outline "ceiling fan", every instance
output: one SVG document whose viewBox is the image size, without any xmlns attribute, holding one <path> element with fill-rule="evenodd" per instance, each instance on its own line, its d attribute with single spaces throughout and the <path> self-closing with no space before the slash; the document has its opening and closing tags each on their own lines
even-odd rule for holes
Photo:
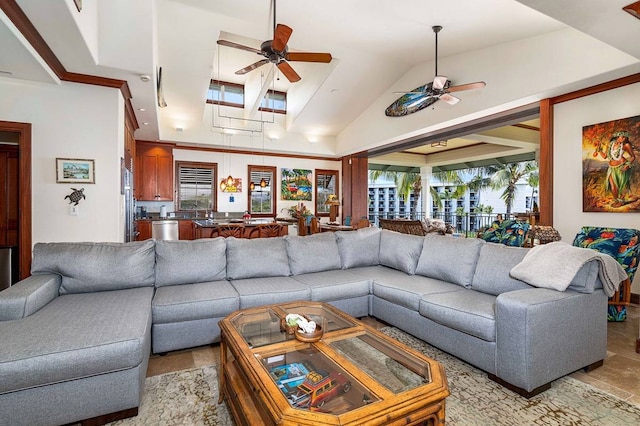
<svg viewBox="0 0 640 426">
<path fill-rule="evenodd" d="M 235 72 L 238 75 L 243 75 L 263 65 L 270 63 L 275 64 L 285 77 L 293 83 L 302 79 L 288 62 L 293 61 L 311 62 L 328 63 L 333 59 L 330 53 L 306 52 L 289 52 L 287 43 L 294 29 L 282 24 L 276 24 L 276 0 L 273 0 L 273 39 L 264 41 L 261 45 L 260 50 L 237 43 L 225 40 L 218 40 L 217 44 L 255 53 L 264 57 L 264 58 Z"/>
<path fill-rule="evenodd" d="M 433 81 L 410 92 L 395 92 L 393 93 L 406 94 L 423 95 L 428 100 L 430 105 L 439 99 L 451 105 L 458 103 L 460 99 L 450 94 L 453 92 L 482 88 L 486 86 L 486 82 L 482 81 L 453 86 L 451 86 L 451 81 L 445 76 L 438 75 L 438 33 L 442 30 L 443 26 L 433 26 L 432 29 L 435 34 L 435 77 Z"/>
</svg>

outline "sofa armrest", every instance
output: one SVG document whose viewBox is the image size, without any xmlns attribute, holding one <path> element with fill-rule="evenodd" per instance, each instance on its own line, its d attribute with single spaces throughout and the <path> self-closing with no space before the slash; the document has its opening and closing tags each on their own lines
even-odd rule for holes
<svg viewBox="0 0 640 426">
<path fill-rule="evenodd" d="M 607 346 L 607 322 L 606 318 L 607 298 L 602 289 L 589 294 L 570 291 L 561 292 L 549 289 L 540 288 L 519 290 L 500 294 L 496 300 L 496 376 L 505 381 L 527 391 L 531 391 L 557 378 L 578 370 L 605 358 Z"/>
<path fill-rule="evenodd" d="M 24 318 L 36 312 L 58 296 L 61 280 L 60 275 L 50 274 L 45 274 L 41 275 L 34 275 L 22 280 L 0 293 L 0 321 L 14 320 Z"/>
</svg>

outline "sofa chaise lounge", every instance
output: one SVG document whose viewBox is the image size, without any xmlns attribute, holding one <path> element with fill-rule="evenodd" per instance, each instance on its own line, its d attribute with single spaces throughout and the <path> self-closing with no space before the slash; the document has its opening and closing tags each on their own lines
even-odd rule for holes
<svg viewBox="0 0 640 426">
<path fill-rule="evenodd" d="M 456 356 L 487 372 L 494 379 L 528 397 L 546 389 L 551 381 L 582 368 L 600 365 L 606 355 L 606 296 L 598 276 L 599 262 L 584 263 L 565 291 L 534 287 L 508 275 L 512 268 L 520 263 L 528 250 L 475 240 L 436 235 L 418 236 L 371 228 L 354 231 L 259 239 L 218 238 L 189 241 L 152 241 L 125 243 L 39 243 L 34 246 L 31 276 L 0 294 L 0 426 L 65 424 L 81 420 L 135 415 L 140 402 L 149 355 L 219 342 L 218 321 L 237 309 L 301 299 L 327 302 L 356 317 L 372 315 Z"/>
</svg>

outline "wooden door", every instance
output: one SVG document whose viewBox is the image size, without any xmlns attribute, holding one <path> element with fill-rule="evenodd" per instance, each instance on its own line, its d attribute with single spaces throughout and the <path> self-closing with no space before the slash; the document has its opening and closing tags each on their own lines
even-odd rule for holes
<svg viewBox="0 0 640 426">
<path fill-rule="evenodd" d="M 3 145 L 0 145 L 0 246 L 18 246 L 18 199 L 19 177 L 19 165 L 18 163 L 19 151 L 18 145 Z"/>
</svg>

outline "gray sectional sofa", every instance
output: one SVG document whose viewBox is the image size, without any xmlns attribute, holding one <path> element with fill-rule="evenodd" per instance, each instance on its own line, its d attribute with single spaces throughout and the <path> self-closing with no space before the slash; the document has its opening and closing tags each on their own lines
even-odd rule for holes
<svg viewBox="0 0 640 426">
<path fill-rule="evenodd" d="M 356 317 L 370 315 L 395 326 L 482 369 L 499 382 L 528 396 L 544 390 L 550 382 L 576 370 L 601 363 L 606 355 L 606 296 L 598 279 L 598 262 L 585 263 L 565 292 L 534 287 L 510 277 L 509 271 L 522 260 L 528 249 L 508 247 L 479 240 L 429 234 L 423 237 L 370 228 L 351 232 L 324 233 L 305 237 L 292 236 L 264 239 L 206 239 L 191 241 L 149 241 L 130 243 L 37 243 L 33 251 L 32 276 L 0 293 L 0 425 L 39 425 L 62 424 L 116 413 L 135 416 L 140 401 L 149 355 L 218 342 L 221 337 L 217 322 L 237 309 L 302 299 L 327 302 Z"/>
</svg>

